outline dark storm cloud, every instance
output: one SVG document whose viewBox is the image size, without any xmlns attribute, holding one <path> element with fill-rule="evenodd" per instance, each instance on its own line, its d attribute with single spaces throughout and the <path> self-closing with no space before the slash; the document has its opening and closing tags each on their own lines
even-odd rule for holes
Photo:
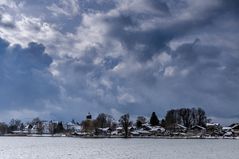
<svg viewBox="0 0 239 159">
<path fill-rule="evenodd" d="M 217 31 L 216 21 L 222 21 L 222 23 L 227 23 L 227 20 L 219 18 L 225 15 L 233 13 L 232 17 L 237 19 L 236 10 L 237 3 L 231 1 L 224 5 L 225 1 L 218 1 L 220 5 L 212 6 L 209 10 L 206 1 L 203 7 L 208 9 L 194 15 L 192 18 L 184 20 L 177 20 L 173 19 L 170 9 L 166 3 L 160 2 L 159 4 L 166 7 L 165 11 L 169 13 L 165 19 L 176 20 L 170 25 L 164 28 L 164 22 L 153 29 L 145 30 L 139 30 L 140 22 L 145 20 L 135 15 L 134 11 L 123 12 L 117 16 L 109 17 L 104 21 L 110 25 L 109 36 L 118 39 L 129 52 L 131 56 L 135 57 L 142 65 L 151 60 L 156 55 L 165 51 L 172 56 L 171 66 L 175 67 L 175 75 L 168 80 L 153 75 L 154 71 L 145 69 L 133 75 L 126 81 L 121 81 L 120 84 L 134 89 L 141 93 L 135 93 L 136 96 L 146 91 L 145 96 L 145 101 L 151 101 L 151 109 L 161 109 L 159 105 L 167 105 L 164 111 L 173 103 L 174 105 L 199 106 L 203 107 L 212 115 L 226 117 L 230 116 L 236 108 L 239 101 L 237 100 L 239 96 L 237 82 L 238 84 L 238 55 L 234 56 L 230 53 L 226 52 L 226 49 L 216 43 L 206 45 L 201 43 L 197 37 L 200 33 L 209 28 L 214 31 Z M 190 35 L 195 33 L 195 40 L 190 43 L 181 44 L 174 52 L 168 47 L 168 43 L 172 40 Z M 157 89 L 153 90 L 144 90 L 145 86 L 153 85 L 156 85 Z M 140 111 L 145 109 L 143 103 L 137 103 Z M 130 104 L 123 108 L 128 109 L 135 112 Z M 184 7 L 177 10 L 186 11 L 188 6 Z M 159 94 L 150 96 L 152 91 Z M 180 71 L 184 71 L 185 75 L 180 75 Z M 152 15 L 152 19 L 158 16 Z M 186 92 L 181 94 L 182 89 Z M 142 44 L 142 48 L 137 48 Z M 226 114 L 224 110 L 227 106 Z M 235 29 L 230 27 L 226 29 Z M 164 99 L 158 96 L 166 97 Z M 163 94 L 167 93 L 167 97 Z M 160 18 L 162 15 L 158 15 Z"/>
<path fill-rule="evenodd" d="M 35 43 L 29 43 L 28 48 L 23 48 L 19 45 L 9 46 L 8 42 L 0 38 L 0 84 L 1 88 L 0 93 L 0 106 L 2 110 L 7 109 L 19 108 L 42 109 L 41 104 L 45 101 L 50 100 L 57 97 L 58 89 L 53 80 L 50 74 L 47 69 L 52 62 L 52 59 L 44 51 L 45 49 L 43 45 Z"/>
<path fill-rule="evenodd" d="M 164 14 L 169 14 L 170 10 L 169 12 L 169 8 L 167 4 L 167 3 L 161 1 L 155 0 L 150 0 L 146 2 L 150 4 L 149 5 L 153 6 L 151 7 L 154 8 L 160 11 L 161 12 L 166 13 Z"/>
<path fill-rule="evenodd" d="M 166 2 L 156 1 L 153 0 L 145 3 L 153 8 L 157 7 L 157 8 L 165 13 L 167 13 L 164 17 L 165 20 L 171 20 L 172 24 L 168 25 L 164 25 L 164 21 L 161 23 L 156 23 L 157 27 L 151 29 L 145 30 L 139 29 L 140 25 L 146 20 L 143 16 L 136 16 L 139 14 L 132 11 L 125 11 L 116 16 L 105 18 L 105 22 L 106 21 L 110 27 L 109 36 L 116 38 L 121 41 L 122 44 L 134 53 L 138 45 L 142 44 L 144 46 L 142 50 L 138 50 L 136 56 L 141 60 L 146 60 L 150 59 L 153 55 L 163 49 L 167 49 L 167 45 L 170 40 L 189 34 L 191 32 L 204 27 L 210 26 L 214 19 L 219 15 L 214 12 L 219 11 L 220 7 L 213 8 L 205 13 L 201 13 L 203 15 L 197 15 L 190 19 L 180 20 L 174 19 L 173 15 L 170 14 L 170 8 L 168 7 Z M 148 13 L 141 13 L 149 19 L 159 18 L 163 15 L 157 14 L 152 15 Z M 188 8 L 180 8 L 180 10 L 185 10 Z"/>
<path fill-rule="evenodd" d="M 239 21 L 238 16 L 238 2 L 231 0 L 204 0 L 200 1 L 184 0 L 137 0 L 103 1 L 99 0 L 75 1 L 80 6 L 72 6 L 69 1 L 59 0 L 50 1 L 42 0 L 37 2 L 25 0 L 24 8 L 21 12 L 34 17 L 43 17 L 42 21 L 52 24 L 51 31 L 47 32 L 51 35 L 49 39 L 44 39 L 45 35 L 42 36 L 44 40 L 44 46 L 37 43 L 31 43 L 25 48 L 19 45 L 9 46 L 8 42 L 1 40 L 1 74 L 0 83 L 5 91 L 0 91 L 3 104 L 17 106 L 28 105 L 38 100 L 51 100 L 57 98 L 58 91 L 57 86 L 61 89 L 60 99 L 57 103 L 61 111 L 52 112 L 55 117 L 66 118 L 70 116 L 76 117 L 79 113 L 80 117 L 89 112 L 124 113 L 128 112 L 134 115 L 148 115 L 153 111 L 157 111 L 161 116 L 169 109 L 179 107 L 203 107 L 210 116 L 221 118 L 234 118 L 238 116 L 239 90 L 238 82 L 239 77 L 238 32 Z M 54 48 L 56 43 L 59 52 L 65 51 L 58 57 L 55 52 L 53 58 L 46 54 L 43 47 Z M 9 33 L 6 37 L 14 41 L 14 37 Z M 10 98 L 16 98 L 15 104 L 10 103 Z M 18 90 L 23 90 L 26 95 L 21 95 Z M 49 74 L 48 69 L 53 73 L 54 77 Z M 39 25 L 37 32 L 43 26 Z M 28 95 L 31 100 L 27 100 Z"/>
<path fill-rule="evenodd" d="M 239 10 L 238 12 L 239 2 L 238 1 L 232 0 L 220 0 L 222 3 L 222 10 L 228 12 L 233 12 L 238 14 Z"/>
<path fill-rule="evenodd" d="M 172 55 L 174 59 L 182 65 L 187 66 L 191 66 L 196 65 L 199 63 L 210 62 L 214 61 L 215 62 L 220 62 L 216 60 L 220 57 L 221 52 L 218 47 L 205 45 L 200 45 L 200 41 L 201 40 L 197 39 L 192 43 L 185 43 L 178 47 L 177 50 L 172 52 Z"/>
<path fill-rule="evenodd" d="M 80 58 L 82 62 L 73 61 L 75 70 L 72 74 L 75 74 L 76 81 L 72 81 L 65 86 L 71 95 L 83 97 L 87 101 L 94 101 L 95 104 L 83 108 L 89 111 L 92 107 L 96 110 L 107 110 L 106 108 L 114 108 L 121 112 L 129 112 L 133 114 L 142 114 L 142 112 L 148 114 L 152 111 L 157 111 L 162 115 L 169 109 L 177 107 L 189 107 L 198 106 L 202 107 L 212 116 L 227 118 L 235 116 L 235 109 L 237 112 L 238 96 L 238 80 L 237 76 L 238 72 L 238 56 L 226 51 L 227 49 L 216 43 L 218 42 L 208 44 L 204 39 L 197 39 L 201 31 L 203 34 L 206 29 L 217 31 L 217 27 L 215 21 L 222 21 L 226 23 L 225 19 L 220 19 L 221 16 L 232 10 L 232 6 L 224 9 L 222 4 L 213 6 L 206 10 L 199 11 L 189 19 L 175 19 L 173 13 L 166 3 L 161 3 L 157 4 L 164 8 L 157 7 L 168 14 L 158 15 L 142 12 L 141 15 L 146 14 L 145 17 L 153 19 L 156 18 L 163 18 L 162 23 L 152 23 L 154 27 L 144 30 L 139 27 L 147 20 L 143 16 L 139 16 L 132 10 L 125 10 L 116 15 L 103 17 L 103 23 L 108 26 L 107 38 L 112 38 L 120 42 L 128 54 L 112 63 L 112 67 L 107 66 L 107 57 L 105 65 L 95 65 L 93 62 L 94 57 L 100 56 L 96 53 L 88 52 L 86 56 Z M 172 40 L 183 38 L 190 35 L 194 37 L 191 41 L 177 46 L 176 50 L 172 50 L 168 44 Z M 109 75 L 105 68 L 112 70 L 122 63 L 126 62 L 131 58 L 133 59 L 131 65 L 126 65 L 126 69 L 117 74 Z M 167 64 L 159 64 L 153 59 L 164 52 L 173 59 Z M 108 78 L 113 86 L 109 90 L 99 82 L 103 78 Z M 127 74 L 128 71 L 137 67 L 137 63 L 141 68 Z M 187 12 L 187 5 L 182 8 L 176 9 Z M 171 23 L 164 25 L 164 21 L 171 20 Z M 207 3 L 200 7 L 207 7 Z M 102 94 L 96 94 L 99 90 Z M 76 88 L 74 82 L 78 83 Z M 226 29 L 235 29 L 230 27 Z M 147 4 L 152 7 L 151 3 Z M 122 75 L 126 72 L 126 76 Z"/>
</svg>

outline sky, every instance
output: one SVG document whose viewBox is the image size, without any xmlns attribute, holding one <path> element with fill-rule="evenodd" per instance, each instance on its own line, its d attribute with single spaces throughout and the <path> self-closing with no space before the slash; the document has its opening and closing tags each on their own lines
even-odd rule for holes
<svg viewBox="0 0 239 159">
<path fill-rule="evenodd" d="M 200 107 L 204 109 L 209 117 L 217 122 L 228 123 L 239 121 L 239 18 L 239 1 L 231 0 L 91 0 L 0 0 L 0 121 L 7 121 L 13 118 L 28 120 L 37 117 L 44 119 L 69 120 L 73 119 L 82 120 L 89 111 L 94 116 L 101 112 L 111 114 L 116 118 L 125 113 L 129 113 L 133 118 L 139 115 L 150 116 L 154 110 L 162 119 L 168 110 L 183 107 Z"/>
</svg>

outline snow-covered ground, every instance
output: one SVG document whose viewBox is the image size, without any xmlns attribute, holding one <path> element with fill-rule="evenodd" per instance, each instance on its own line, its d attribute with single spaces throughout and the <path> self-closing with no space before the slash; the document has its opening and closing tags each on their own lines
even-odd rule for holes
<svg viewBox="0 0 239 159">
<path fill-rule="evenodd" d="M 220 139 L 216 140 L 209 140 L 205 139 L 201 140 L 197 139 L 193 140 L 194 139 L 89 139 L 73 138 L 43 137 L 0 137 L 0 159 L 193 159 L 238 159 L 239 153 L 238 149 L 239 147 L 239 140 L 224 140 Z"/>
</svg>

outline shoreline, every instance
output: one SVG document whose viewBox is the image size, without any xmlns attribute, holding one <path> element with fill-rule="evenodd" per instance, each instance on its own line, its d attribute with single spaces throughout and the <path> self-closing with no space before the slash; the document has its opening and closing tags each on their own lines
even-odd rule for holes
<svg viewBox="0 0 239 159">
<path fill-rule="evenodd" d="M 0 137 L 44 137 L 50 137 L 54 138 L 59 137 L 74 138 L 91 139 L 198 139 L 196 140 L 200 139 L 205 140 L 205 139 L 210 140 L 222 139 L 231 140 L 239 140 L 239 137 L 222 137 L 224 136 L 216 137 L 209 137 L 191 136 L 182 137 L 172 136 L 173 137 L 169 136 L 130 136 L 126 138 L 122 136 L 80 136 L 72 135 L 70 136 L 58 134 L 54 135 L 45 134 L 41 135 L 37 134 L 27 135 L 24 134 L 22 135 L 4 134 L 6 135 L 1 135 Z"/>
</svg>

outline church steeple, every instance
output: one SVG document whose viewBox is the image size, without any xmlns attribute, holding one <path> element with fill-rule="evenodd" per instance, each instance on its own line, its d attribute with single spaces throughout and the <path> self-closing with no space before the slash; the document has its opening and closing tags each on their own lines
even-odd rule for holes
<svg viewBox="0 0 239 159">
<path fill-rule="evenodd" d="M 89 112 L 86 117 L 87 120 L 91 120 L 92 119 L 92 115 L 89 113 L 91 112 Z"/>
</svg>

